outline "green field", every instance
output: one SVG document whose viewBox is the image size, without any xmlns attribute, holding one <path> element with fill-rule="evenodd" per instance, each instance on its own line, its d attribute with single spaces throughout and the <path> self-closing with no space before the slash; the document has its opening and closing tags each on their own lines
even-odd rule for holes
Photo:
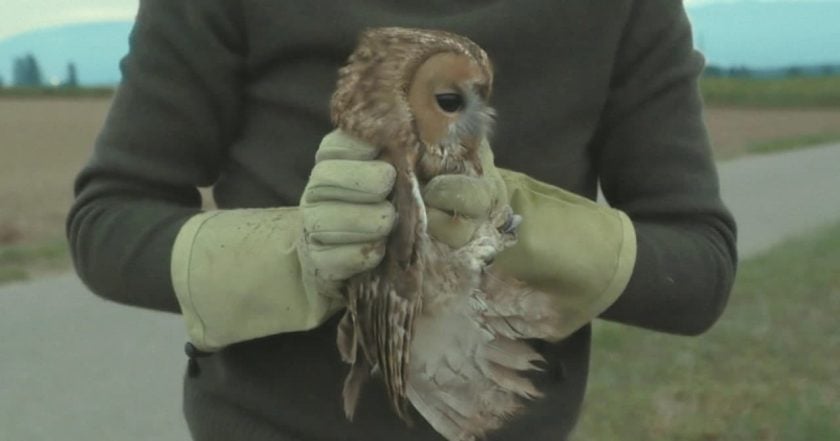
<svg viewBox="0 0 840 441">
<path fill-rule="evenodd" d="M 702 337 L 678 337 L 601 322 L 595 328 L 590 386 L 580 427 L 574 439 L 580 441 L 645 440 L 694 441 L 803 441 L 835 439 L 840 430 L 840 335 L 837 328 L 840 312 L 840 224 L 804 238 L 781 245 L 763 255 L 742 264 L 728 308 L 719 323 Z"/>
<path fill-rule="evenodd" d="M 799 77 L 770 79 L 705 77 L 701 81 L 701 90 L 706 103 L 710 105 L 769 108 L 835 108 L 840 107 L 840 76 L 827 76 L 823 77 Z"/>
<path fill-rule="evenodd" d="M 0 245 L 0 284 L 23 281 L 43 273 L 49 273 L 67 270 L 71 265 L 67 242 L 62 238 L 50 240 L 33 244 Z"/>
<path fill-rule="evenodd" d="M 5 88 L 0 88 L 0 98 L 4 97 L 17 98 L 25 98 L 30 97 L 34 98 L 43 97 L 67 97 L 76 98 L 91 97 L 96 98 L 113 96 L 115 89 L 110 87 L 93 87 L 73 88 L 51 87 L 7 87 Z"/>
<path fill-rule="evenodd" d="M 765 79 L 749 78 L 705 77 L 701 79 L 701 90 L 707 104 L 712 105 L 772 108 L 816 108 L 829 108 L 840 107 L 840 75 L 819 77 L 800 77 Z M 0 96 L 11 96 L 15 97 L 28 96 L 36 97 L 41 96 L 110 96 L 114 90 L 106 87 L 98 88 L 0 88 Z"/>
<path fill-rule="evenodd" d="M 838 127 L 835 132 L 816 133 L 787 138 L 781 138 L 768 141 L 754 143 L 746 146 L 745 149 L 748 153 L 758 154 L 775 153 L 787 150 L 798 149 L 827 144 L 832 143 L 840 142 L 840 127 Z"/>
</svg>

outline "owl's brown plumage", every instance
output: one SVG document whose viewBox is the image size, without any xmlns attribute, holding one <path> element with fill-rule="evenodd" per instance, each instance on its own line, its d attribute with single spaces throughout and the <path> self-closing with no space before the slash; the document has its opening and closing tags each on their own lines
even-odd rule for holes
<svg viewBox="0 0 840 441">
<path fill-rule="evenodd" d="M 439 31 L 398 28 L 380 28 L 363 32 L 358 46 L 339 73 L 338 85 L 332 101 L 332 121 L 347 133 L 382 148 L 382 158 L 394 165 L 397 175 L 391 199 L 398 214 L 396 227 L 389 237 L 384 261 L 374 270 L 350 279 L 346 287 L 348 310 L 338 329 L 338 344 L 343 360 L 352 365 L 344 387 L 344 405 L 348 418 L 352 419 L 362 385 L 373 372 L 381 375 L 396 413 L 409 422 L 408 402 L 440 433 L 451 441 L 475 439 L 496 428 L 522 407 L 521 399 L 539 397 L 539 392 L 521 373 L 534 369 L 541 356 L 522 340 L 529 338 L 553 339 L 559 337 L 551 324 L 556 323 L 546 295 L 492 273 L 486 264 L 500 251 L 514 243 L 515 237 L 507 227 L 513 218 L 509 207 L 500 207 L 465 246 L 456 250 L 427 236 L 426 211 L 419 188 L 439 174 L 462 174 L 479 177 L 483 172 L 478 154 L 480 145 L 486 141 L 494 113 L 487 103 L 494 78 L 489 59 L 480 47 L 464 37 Z"/>
</svg>

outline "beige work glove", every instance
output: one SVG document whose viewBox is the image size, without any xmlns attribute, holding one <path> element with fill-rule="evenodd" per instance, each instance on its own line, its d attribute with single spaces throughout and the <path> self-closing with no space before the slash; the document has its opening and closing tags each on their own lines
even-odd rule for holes
<svg viewBox="0 0 840 441">
<path fill-rule="evenodd" d="M 566 321 L 563 328 L 571 333 L 600 315 L 620 296 L 630 279 L 636 259 L 636 237 L 632 223 L 624 213 L 548 184 L 537 181 L 523 174 L 495 168 L 489 146 L 484 144 L 480 153 L 484 175 L 479 178 L 449 175 L 439 176 L 430 181 L 423 193 L 430 219 L 430 234 L 454 247 L 461 246 L 470 240 L 480 222 L 486 222 L 489 214 L 500 204 L 510 203 L 514 213 L 523 217 L 517 229 L 517 244 L 497 255 L 494 265 L 497 270 L 553 295 L 554 305 Z"/>
<path fill-rule="evenodd" d="M 325 137 L 316 155 L 316 162 L 300 203 L 303 219 L 304 234 L 298 245 L 299 257 L 303 274 L 303 282 L 307 291 L 343 301 L 340 291 L 343 282 L 355 274 L 372 269 L 382 260 L 385 250 L 385 241 L 393 226 L 396 218 L 394 207 L 387 199 L 393 187 L 396 173 L 392 165 L 376 159 L 380 150 L 344 134 L 340 131 L 335 131 Z"/>
<path fill-rule="evenodd" d="M 508 203 L 506 187 L 499 170 L 494 165 L 493 156 L 488 144 L 483 142 L 479 151 L 479 157 L 483 171 L 483 176 L 478 178 L 461 175 L 440 175 L 433 178 L 423 187 L 422 192 L 427 211 L 429 235 L 455 248 L 460 248 L 470 240 L 480 224 L 487 220 L 493 208 Z"/>
<path fill-rule="evenodd" d="M 343 279 L 376 266 L 384 254 L 383 243 L 393 224 L 395 211 L 385 200 L 393 185 L 394 171 L 390 165 L 372 159 L 378 154 L 373 148 L 337 133 L 333 133 L 324 138 L 316 156 L 318 162 L 313 170 L 299 207 L 258 209 L 217 210 L 199 214 L 188 220 L 178 233 L 172 253 L 171 272 L 174 289 L 181 307 L 191 343 L 200 351 L 213 351 L 234 343 L 281 333 L 308 330 L 316 327 L 345 305 L 336 292 Z"/>
</svg>

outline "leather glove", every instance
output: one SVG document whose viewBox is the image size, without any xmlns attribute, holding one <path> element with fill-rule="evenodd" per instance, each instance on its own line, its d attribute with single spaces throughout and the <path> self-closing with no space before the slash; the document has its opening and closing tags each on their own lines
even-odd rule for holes
<svg viewBox="0 0 840 441">
<path fill-rule="evenodd" d="M 429 234 L 436 239 L 449 245 L 454 248 L 459 248 L 470 240 L 481 223 L 486 222 L 494 208 L 508 203 L 505 184 L 499 171 L 495 166 L 492 151 L 485 141 L 479 148 L 479 157 L 483 172 L 482 177 L 478 178 L 461 175 L 440 175 L 433 178 L 421 190 L 427 210 L 428 226 Z"/>
<path fill-rule="evenodd" d="M 344 134 L 340 131 L 335 131 L 325 137 L 316 155 L 316 162 L 300 203 L 303 219 L 304 234 L 298 245 L 299 257 L 303 274 L 303 282 L 308 291 L 341 300 L 340 288 L 344 281 L 356 274 L 372 269 L 382 260 L 385 250 L 385 241 L 394 224 L 396 216 L 393 205 L 386 200 L 393 187 L 396 173 L 394 168 L 388 163 L 374 159 L 379 153 L 378 149 Z"/>
<path fill-rule="evenodd" d="M 488 145 L 483 144 L 480 153 L 484 175 L 477 178 L 449 175 L 439 176 L 430 181 L 423 192 L 430 220 L 430 234 L 454 247 L 462 246 L 471 239 L 479 223 L 488 221 L 489 213 L 496 211 L 497 204 L 510 204 L 514 213 L 523 217 L 517 230 L 517 243 L 497 256 L 493 269 L 552 295 L 553 306 L 562 318 L 566 336 L 600 315 L 620 296 L 630 279 L 636 259 L 636 238 L 632 222 L 624 213 L 519 173 L 495 168 Z"/>
<path fill-rule="evenodd" d="M 356 273 L 376 267 L 384 254 L 383 243 L 393 224 L 395 211 L 385 200 L 393 185 L 394 172 L 390 165 L 372 160 L 379 152 L 339 133 L 333 133 L 325 137 L 316 155 L 316 163 L 299 207 L 256 209 L 219 210 L 201 213 L 188 220 L 180 230 L 173 248 L 171 263 L 172 281 L 187 327 L 190 340 L 200 351 L 213 351 L 234 343 L 280 333 L 308 330 L 316 327 L 344 306 L 344 301 L 337 294 L 340 282 Z"/>
</svg>

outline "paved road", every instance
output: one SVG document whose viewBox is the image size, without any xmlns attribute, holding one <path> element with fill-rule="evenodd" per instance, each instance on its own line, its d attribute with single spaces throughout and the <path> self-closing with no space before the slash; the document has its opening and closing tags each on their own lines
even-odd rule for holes
<svg viewBox="0 0 840 441">
<path fill-rule="evenodd" d="M 748 257 L 765 250 L 789 237 L 806 232 L 835 220 L 840 220 L 840 143 L 821 147 L 770 155 L 746 158 L 725 162 L 719 166 L 722 194 L 724 199 L 733 212 L 739 224 L 739 249 L 742 256 Z"/>
<path fill-rule="evenodd" d="M 90 294 L 72 274 L 27 284 L 9 286 L 0 290 L 0 441 L 40 441 L 45 440 L 92 441 L 189 440 L 180 413 L 180 395 L 182 368 L 185 364 L 183 353 L 183 327 L 178 316 L 147 311 L 106 302 Z"/>
<path fill-rule="evenodd" d="M 0 441 L 78 440 L 163 441 L 188 440 L 180 411 L 180 386 L 185 360 L 182 354 L 183 332 L 179 317 L 136 309 L 105 302 L 88 293 L 71 274 L 28 284 L 14 285 L 0 289 Z M 840 145 L 798 152 L 729 162 L 720 166 L 723 194 L 739 221 L 741 229 L 739 246 L 744 256 L 754 255 L 785 238 L 840 219 Z"/>
</svg>

